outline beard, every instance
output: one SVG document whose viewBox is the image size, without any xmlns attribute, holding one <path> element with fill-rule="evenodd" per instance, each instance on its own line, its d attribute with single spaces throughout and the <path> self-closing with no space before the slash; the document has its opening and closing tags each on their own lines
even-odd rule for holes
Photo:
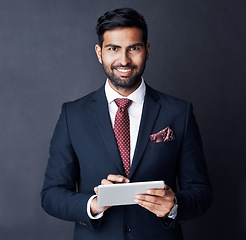
<svg viewBox="0 0 246 240">
<path fill-rule="evenodd" d="M 124 66 L 122 65 L 112 65 L 111 68 L 106 67 L 102 60 L 102 64 L 104 71 L 108 78 L 117 89 L 121 88 L 126 89 L 131 89 L 137 85 L 138 85 L 141 80 L 141 78 L 145 68 L 145 63 L 138 69 L 139 68 L 135 65 L 132 65 L 128 64 Z M 116 69 L 119 67 L 127 67 L 133 69 L 131 70 L 136 72 L 132 75 L 130 76 L 120 76 L 122 77 L 117 76 L 114 72 L 114 69 Z"/>
</svg>

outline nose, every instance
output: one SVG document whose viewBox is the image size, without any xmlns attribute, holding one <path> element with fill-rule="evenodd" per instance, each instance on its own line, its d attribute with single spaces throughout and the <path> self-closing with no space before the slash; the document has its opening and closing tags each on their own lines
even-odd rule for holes
<svg viewBox="0 0 246 240">
<path fill-rule="evenodd" d="M 128 52 L 123 50 L 121 53 L 120 60 L 121 65 L 124 66 L 125 66 L 131 62 L 131 60 L 129 56 Z"/>
</svg>

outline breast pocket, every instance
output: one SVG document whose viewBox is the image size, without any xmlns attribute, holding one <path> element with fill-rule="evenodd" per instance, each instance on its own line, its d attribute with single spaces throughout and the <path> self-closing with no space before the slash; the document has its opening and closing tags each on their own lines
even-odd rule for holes
<svg viewBox="0 0 246 240">
<path fill-rule="evenodd" d="M 177 141 L 175 138 L 174 140 L 162 142 L 155 143 L 151 142 L 151 150 L 154 151 L 171 150 L 177 146 Z"/>
<path fill-rule="evenodd" d="M 155 143 L 151 143 L 151 158 L 154 160 L 164 160 L 176 159 L 178 151 L 177 141 L 175 138 L 175 140 L 163 142 Z"/>
</svg>

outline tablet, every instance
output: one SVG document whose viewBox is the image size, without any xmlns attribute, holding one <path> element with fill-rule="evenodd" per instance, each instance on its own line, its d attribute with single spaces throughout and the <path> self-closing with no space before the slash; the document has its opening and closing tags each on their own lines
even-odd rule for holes
<svg viewBox="0 0 246 240">
<path fill-rule="evenodd" d="M 163 189 L 164 187 L 164 181 L 149 181 L 145 182 L 123 183 L 116 184 L 102 185 L 98 185 L 98 205 L 101 206 L 111 206 L 124 205 L 137 204 L 134 200 L 137 194 L 146 194 L 146 190 L 149 189 Z"/>
</svg>

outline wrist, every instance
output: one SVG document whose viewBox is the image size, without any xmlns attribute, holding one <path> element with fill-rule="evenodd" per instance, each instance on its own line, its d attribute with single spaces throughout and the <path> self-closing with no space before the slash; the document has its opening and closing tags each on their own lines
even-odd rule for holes
<svg viewBox="0 0 246 240">
<path fill-rule="evenodd" d="M 92 199 L 90 206 L 90 211 L 92 216 L 94 216 L 99 213 L 103 211 L 101 211 L 99 210 L 97 204 L 97 197 L 96 197 Z"/>
<path fill-rule="evenodd" d="M 103 211 L 97 211 L 96 205 L 95 200 L 96 202 L 96 196 L 98 195 L 94 195 L 92 196 L 91 196 L 87 203 L 87 213 L 90 219 L 98 219 L 102 217 L 103 215 Z M 94 199 L 94 203 L 93 201 Z"/>
<path fill-rule="evenodd" d="M 177 199 L 175 196 L 174 201 L 174 203 L 168 214 L 167 213 L 168 218 L 175 219 L 176 218 L 178 209 Z"/>
</svg>

